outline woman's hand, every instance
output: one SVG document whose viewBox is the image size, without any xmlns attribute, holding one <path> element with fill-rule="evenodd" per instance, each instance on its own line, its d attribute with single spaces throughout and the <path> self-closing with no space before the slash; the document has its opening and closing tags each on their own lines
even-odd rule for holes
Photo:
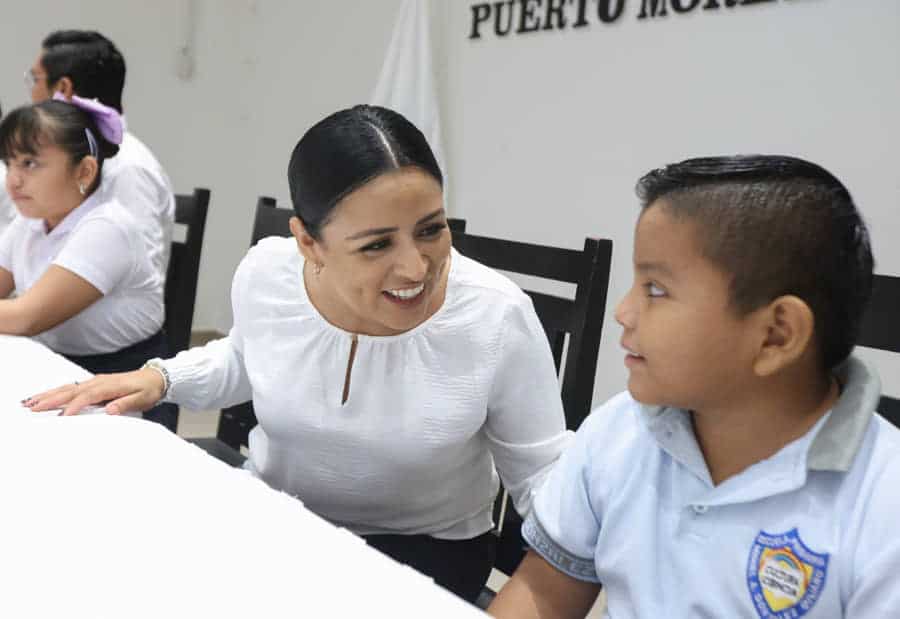
<svg viewBox="0 0 900 619">
<path fill-rule="evenodd" d="M 35 412 L 63 408 L 62 415 L 75 415 L 88 405 L 104 405 L 107 412 L 114 415 L 130 412 L 143 411 L 151 408 L 161 399 L 165 385 L 162 375 L 151 367 L 130 372 L 97 376 L 84 382 L 68 384 L 36 395 L 23 401 L 24 405 Z"/>
</svg>

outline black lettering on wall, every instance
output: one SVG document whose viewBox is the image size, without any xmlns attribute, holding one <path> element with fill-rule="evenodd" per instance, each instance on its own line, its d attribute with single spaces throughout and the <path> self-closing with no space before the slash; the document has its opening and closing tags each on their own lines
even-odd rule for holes
<svg viewBox="0 0 900 619">
<path fill-rule="evenodd" d="M 624 0 L 598 0 L 598 16 L 601 21 L 605 23 L 611 23 L 618 19 L 621 15 L 624 9 Z"/>
<path fill-rule="evenodd" d="M 666 6 L 667 0 L 641 0 L 641 10 L 638 16 L 638 19 L 644 19 L 648 17 L 654 18 L 658 16 L 663 16 L 667 15 Z"/>
<path fill-rule="evenodd" d="M 565 28 L 567 21 L 563 12 L 563 8 L 566 0 L 547 0 L 547 3 L 543 30 L 561 29 Z M 553 24 L 555 19 L 556 25 Z"/>
<path fill-rule="evenodd" d="M 494 31 L 497 36 L 505 36 L 511 31 L 512 25 L 513 8 L 514 0 L 509 0 L 506 2 L 494 2 Z M 502 30 L 501 25 L 504 5 L 507 10 L 506 28 Z"/>
<path fill-rule="evenodd" d="M 578 28 L 586 26 L 588 23 L 586 16 L 587 0 L 576 0 L 577 4 L 577 20 L 573 23 L 573 28 Z"/>
<path fill-rule="evenodd" d="M 471 21 L 468 39 L 481 39 L 488 24 L 492 22 L 494 34 L 498 37 L 546 31 L 584 28 L 592 23 L 610 24 L 620 19 L 628 7 L 635 6 L 639 0 L 493 0 L 481 1 L 473 0 L 470 6 Z M 777 0 L 641 0 L 637 20 L 643 20 L 668 17 L 669 13 L 684 14 L 701 8 L 705 11 L 720 11 L 723 7 L 733 11 L 734 7 L 762 4 L 774 4 Z"/>
<path fill-rule="evenodd" d="M 701 0 L 671 0 L 672 9 L 679 13 L 683 13 L 688 12 L 696 8 L 700 1 Z"/>
<path fill-rule="evenodd" d="M 536 31 L 540 29 L 540 21 L 536 14 L 536 10 L 542 2 L 542 0 L 519 0 L 520 7 L 519 22 L 519 26 L 517 30 L 517 34 Z"/>
<path fill-rule="evenodd" d="M 479 30 L 481 23 L 485 21 L 490 17 L 491 7 L 489 3 L 479 3 L 471 6 L 472 16 L 472 29 L 469 36 L 469 39 L 474 39 L 481 38 L 480 30 Z"/>
</svg>

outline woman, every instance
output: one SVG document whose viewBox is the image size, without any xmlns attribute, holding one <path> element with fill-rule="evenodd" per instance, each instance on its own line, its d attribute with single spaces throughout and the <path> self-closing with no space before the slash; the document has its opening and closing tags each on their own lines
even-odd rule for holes
<svg viewBox="0 0 900 619">
<path fill-rule="evenodd" d="M 155 272 L 135 222 L 122 206 L 104 194 L 101 187 L 101 172 L 105 161 L 117 153 L 123 127 L 118 113 L 102 104 L 73 97 L 72 102 L 54 100 L 15 109 L 0 122 L 0 157 L 7 166 L 6 188 L 19 213 L 0 238 L 0 333 L 31 336 L 93 373 L 134 370 L 151 358 L 167 353 L 160 331 L 164 320 L 163 283 Z M 6 299 L 15 290 L 16 298 Z"/>
<path fill-rule="evenodd" d="M 296 216 L 290 221 L 294 239 L 266 238 L 248 253 L 235 274 L 232 294 L 234 325 L 228 337 L 133 373 L 104 377 L 41 394 L 28 403 L 35 411 L 62 406 L 70 414 L 89 403 L 108 401 L 109 413 L 145 408 L 164 398 L 194 409 L 219 408 L 252 399 L 260 425 L 251 432 L 248 467 L 272 486 L 295 495 L 318 514 L 365 537 L 374 546 L 421 571 L 464 598 L 474 600 L 485 583 L 493 562 L 492 507 L 500 475 L 522 514 L 530 509 L 532 495 L 567 442 L 556 374 L 546 338 L 528 297 L 509 280 L 453 251 L 442 203 L 442 175 L 422 133 L 399 114 L 383 108 L 359 106 L 331 115 L 310 129 L 295 147 L 287 172 Z"/>
</svg>

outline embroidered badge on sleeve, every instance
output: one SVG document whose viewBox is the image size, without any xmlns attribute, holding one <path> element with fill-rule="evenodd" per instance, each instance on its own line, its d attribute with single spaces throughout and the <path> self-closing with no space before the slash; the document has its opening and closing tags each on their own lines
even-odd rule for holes
<svg viewBox="0 0 900 619">
<path fill-rule="evenodd" d="M 748 589 L 760 619 L 796 619 L 804 616 L 816 603 L 825 585 L 829 555 L 817 553 L 808 548 L 799 537 L 799 531 L 795 528 L 785 533 L 770 534 L 760 530 L 751 548 L 747 569 Z"/>
</svg>

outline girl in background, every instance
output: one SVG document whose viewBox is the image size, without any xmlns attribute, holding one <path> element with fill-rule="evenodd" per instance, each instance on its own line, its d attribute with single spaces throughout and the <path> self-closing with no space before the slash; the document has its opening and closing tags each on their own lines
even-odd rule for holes
<svg viewBox="0 0 900 619">
<path fill-rule="evenodd" d="M 122 138 L 122 123 L 118 112 L 97 102 L 73 97 L 71 102 L 52 100 L 19 108 L 9 113 L 0 123 L 0 157 L 7 166 L 6 189 L 20 213 L 0 237 L 0 333 L 30 336 L 93 373 L 134 370 L 147 360 L 167 352 L 162 326 L 164 321 L 163 282 L 152 264 L 134 218 L 119 204 L 101 190 L 101 173 L 104 161 L 116 154 Z M 15 290 L 15 298 L 6 299 Z"/>
</svg>

